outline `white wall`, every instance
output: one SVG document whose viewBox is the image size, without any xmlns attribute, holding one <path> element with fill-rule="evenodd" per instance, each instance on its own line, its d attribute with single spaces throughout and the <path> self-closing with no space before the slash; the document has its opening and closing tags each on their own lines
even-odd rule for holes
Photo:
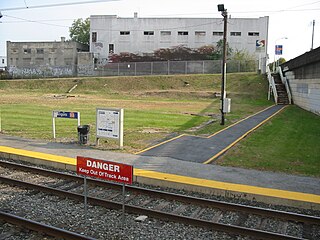
<svg viewBox="0 0 320 240">
<path fill-rule="evenodd" d="M 312 112 L 316 114 L 320 115 L 320 79 L 318 78 L 304 79 L 299 79 L 295 78 L 293 70 L 285 73 L 286 76 L 289 82 L 290 87 L 293 101 L 293 103 L 304 109 Z"/>
<path fill-rule="evenodd" d="M 191 48 L 195 48 L 207 45 L 215 45 L 223 36 L 214 36 L 212 32 L 223 32 L 223 18 L 140 18 L 136 17 L 132 18 L 119 18 L 114 15 L 94 15 L 90 17 L 91 23 L 91 32 L 97 32 L 97 40 L 94 44 L 91 37 L 90 47 L 90 51 L 96 54 L 100 59 L 104 58 L 108 58 L 109 52 L 109 44 L 114 44 L 114 53 L 119 54 L 120 52 L 143 53 L 150 53 L 159 48 L 167 48 L 181 45 L 185 45 Z M 267 46 L 261 51 L 256 51 L 256 40 L 264 40 L 267 44 L 268 36 L 268 17 L 257 18 L 228 19 L 228 35 L 227 40 L 231 48 L 240 50 L 245 49 L 251 53 L 256 55 L 257 59 L 266 57 L 266 52 Z M 171 36 L 162 36 L 160 31 L 171 31 Z M 144 31 L 154 31 L 154 35 L 148 36 L 144 35 Z M 241 36 L 230 36 L 230 32 L 241 32 Z M 248 36 L 248 32 L 258 32 L 260 36 Z M 189 35 L 183 36 L 177 34 L 181 31 L 187 31 Z M 130 35 L 120 35 L 120 31 L 130 31 Z M 205 36 L 200 36 L 195 34 L 196 30 L 198 32 L 205 32 Z"/>
</svg>

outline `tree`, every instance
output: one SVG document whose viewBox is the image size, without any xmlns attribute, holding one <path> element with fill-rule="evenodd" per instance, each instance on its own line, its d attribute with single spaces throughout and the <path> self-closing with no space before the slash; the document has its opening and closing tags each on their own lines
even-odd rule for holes
<svg viewBox="0 0 320 240">
<path fill-rule="evenodd" d="M 84 20 L 81 18 L 74 20 L 71 27 L 69 29 L 70 36 L 71 40 L 81 43 L 89 45 L 90 43 L 90 20 L 91 19 L 87 18 Z"/>
<path fill-rule="evenodd" d="M 214 61 L 215 60 L 221 60 L 223 56 L 222 57 L 223 53 L 223 41 L 222 39 L 218 41 L 214 52 L 212 57 Z M 229 45 L 227 42 L 227 57 L 229 58 L 233 51 L 233 49 L 229 47 Z"/>
<path fill-rule="evenodd" d="M 276 62 L 273 62 L 268 65 L 270 70 L 273 71 L 274 66 L 272 66 L 276 63 L 276 66 L 278 66 L 286 62 L 286 59 L 282 57 L 281 57 L 277 60 L 276 61 Z"/>
<path fill-rule="evenodd" d="M 244 61 L 255 61 L 256 59 L 256 57 L 252 54 L 251 54 L 246 50 L 240 50 L 236 49 L 235 52 L 234 50 L 231 56 L 231 60 Z"/>
</svg>

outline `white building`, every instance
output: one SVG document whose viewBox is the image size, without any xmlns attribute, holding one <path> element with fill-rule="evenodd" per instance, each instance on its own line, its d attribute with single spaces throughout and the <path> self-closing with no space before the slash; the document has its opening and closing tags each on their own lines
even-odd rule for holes
<svg viewBox="0 0 320 240">
<path fill-rule="evenodd" d="M 5 68 L 6 66 L 7 68 L 7 57 L 5 56 L 0 56 L 0 70 Z"/>
<path fill-rule="evenodd" d="M 90 51 L 101 61 L 107 60 L 109 55 L 113 53 L 118 54 L 122 52 L 138 53 L 140 54 L 147 53 L 151 53 L 155 50 L 162 48 L 168 48 L 180 45 L 184 45 L 191 48 L 197 48 L 206 45 L 214 45 L 223 38 L 223 19 L 222 18 L 138 18 L 137 13 L 135 13 L 133 18 L 121 18 L 114 15 L 96 15 L 90 16 L 90 30 L 91 34 L 90 45 Z M 228 18 L 228 27 L 227 40 L 230 47 L 235 50 L 247 50 L 249 53 L 257 55 L 257 59 L 265 58 L 267 54 L 268 27 L 269 17 L 262 17 L 258 18 Z"/>
</svg>

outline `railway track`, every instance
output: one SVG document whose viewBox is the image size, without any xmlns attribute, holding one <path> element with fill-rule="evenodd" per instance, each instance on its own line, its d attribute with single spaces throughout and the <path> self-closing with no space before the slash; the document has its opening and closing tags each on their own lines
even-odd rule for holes
<svg viewBox="0 0 320 240">
<path fill-rule="evenodd" d="M 260 208 L 199 198 L 131 186 L 127 186 L 126 203 L 126 212 L 139 215 L 144 215 L 153 218 L 182 223 L 212 230 L 250 237 L 256 239 L 317 239 L 320 235 L 320 218 L 306 215 Z M 0 182 L 11 185 L 29 189 L 35 192 L 43 192 L 78 201 L 83 201 L 83 178 L 72 174 L 68 174 L 2 161 L 0 161 Z M 122 209 L 122 200 L 121 185 L 116 184 L 93 179 L 86 179 L 90 187 L 88 202 L 90 204 L 118 210 Z"/>
<path fill-rule="evenodd" d="M 17 226 L 23 227 L 37 232 L 44 233 L 47 235 L 60 239 L 81 240 L 93 240 L 95 239 L 87 236 L 84 236 L 73 232 L 51 226 L 31 220 L 27 219 L 11 214 L 0 211 L 0 220 L 14 225 Z"/>
</svg>

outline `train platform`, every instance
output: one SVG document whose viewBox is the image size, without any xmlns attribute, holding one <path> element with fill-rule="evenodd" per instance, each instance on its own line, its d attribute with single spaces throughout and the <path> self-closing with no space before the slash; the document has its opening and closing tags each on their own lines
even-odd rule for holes
<svg viewBox="0 0 320 240">
<path fill-rule="evenodd" d="M 27 139 L 0 134 L 0 158 L 27 161 L 40 164 L 67 169 L 75 170 L 77 156 L 81 156 L 129 164 L 134 166 L 134 177 L 137 182 L 166 187 L 170 187 L 224 196 L 228 197 L 241 198 L 273 204 L 278 204 L 297 207 L 316 209 L 320 210 L 320 178 L 309 177 L 262 171 L 244 169 L 240 168 L 219 166 L 212 164 L 205 164 L 192 161 L 183 161 L 173 157 L 163 156 L 153 156 L 121 153 L 110 151 L 100 150 L 76 144 L 69 144 L 54 142 L 49 142 Z"/>
</svg>

